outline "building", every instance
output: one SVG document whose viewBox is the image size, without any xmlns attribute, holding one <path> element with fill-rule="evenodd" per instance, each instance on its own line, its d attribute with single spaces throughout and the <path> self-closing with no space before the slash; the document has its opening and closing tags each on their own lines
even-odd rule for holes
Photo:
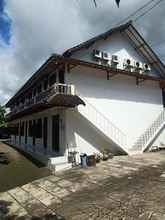
<svg viewBox="0 0 165 220">
<path fill-rule="evenodd" d="M 115 154 L 128 154 L 141 153 L 149 149 L 155 145 L 163 144 L 165 133 L 164 128 L 165 114 L 164 110 L 165 102 L 165 94 L 164 90 L 165 82 L 165 66 L 130 22 L 112 29 L 107 32 L 102 34 L 68 50 L 62 55 L 53 54 L 25 84 L 6 104 L 11 110 L 7 117 L 12 131 L 11 140 L 12 144 L 28 152 L 46 163 L 49 162 L 56 170 L 68 167 L 68 156 L 75 154 L 78 161 L 80 153 L 95 154 L 99 153 L 106 149 Z"/>
</svg>

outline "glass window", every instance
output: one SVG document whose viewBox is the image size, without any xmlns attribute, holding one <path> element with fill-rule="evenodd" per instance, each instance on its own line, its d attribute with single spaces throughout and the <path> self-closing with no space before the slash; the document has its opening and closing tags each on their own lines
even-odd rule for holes
<svg viewBox="0 0 165 220">
<path fill-rule="evenodd" d="M 50 76 L 49 81 L 49 85 L 52 86 L 55 82 L 56 84 L 56 73 L 54 73 Z"/>
<path fill-rule="evenodd" d="M 33 92 L 33 97 L 37 96 L 36 95 L 36 89 L 34 89 Z"/>
<path fill-rule="evenodd" d="M 48 79 L 44 80 L 44 90 L 47 90 L 48 86 Z"/>
<path fill-rule="evenodd" d="M 63 84 L 64 82 L 65 84 L 65 80 L 64 77 L 65 79 L 64 72 L 65 72 L 63 68 L 60 70 L 59 71 L 59 82 Z"/>
<path fill-rule="evenodd" d="M 42 85 L 40 84 L 37 88 L 37 92 L 38 94 L 41 93 L 42 89 Z"/>
</svg>

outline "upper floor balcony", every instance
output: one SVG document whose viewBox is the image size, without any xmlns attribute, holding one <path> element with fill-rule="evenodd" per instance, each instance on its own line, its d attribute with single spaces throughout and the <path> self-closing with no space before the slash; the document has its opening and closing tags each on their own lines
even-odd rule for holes
<svg viewBox="0 0 165 220">
<path fill-rule="evenodd" d="M 8 120 L 12 120 L 19 117 L 41 111 L 48 108 L 57 106 L 58 107 L 74 107 L 80 104 L 86 105 L 85 104 L 81 98 L 77 96 L 75 87 L 76 86 L 67 84 L 56 83 L 52 85 L 52 86 L 30 98 L 26 99 L 25 100 L 24 102 L 20 102 L 20 104 L 11 109 L 11 112 L 6 116 Z"/>
</svg>

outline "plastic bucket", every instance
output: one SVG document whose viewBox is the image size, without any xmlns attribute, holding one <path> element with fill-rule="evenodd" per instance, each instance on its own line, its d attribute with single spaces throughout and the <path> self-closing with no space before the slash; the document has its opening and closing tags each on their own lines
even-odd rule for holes
<svg viewBox="0 0 165 220">
<path fill-rule="evenodd" d="M 85 154 L 81 154 L 80 157 L 80 163 L 82 167 L 86 167 L 87 165 L 87 155 Z"/>
</svg>

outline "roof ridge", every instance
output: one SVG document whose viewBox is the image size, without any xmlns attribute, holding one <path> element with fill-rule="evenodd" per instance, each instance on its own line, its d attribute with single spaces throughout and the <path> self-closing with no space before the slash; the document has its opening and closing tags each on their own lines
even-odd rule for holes
<svg viewBox="0 0 165 220">
<path fill-rule="evenodd" d="M 67 57 L 72 55 L 72 53 L 73 53 L 84 48 L 84 47 L 88 47 L 94 43 L 94 42 L 103 38 L 105 38 L 109 36 L 113 33 L 117 31 L 118 31 L 128 28 L 131 24 L 132 26 L 132 20 L 129 20 L 127 23 L 121 24 L 117 26 L 115 26 L 107 31 L 100 34 L 94 37 L 89 39 L 89 40 L 83 42 L 71 48 L 66 50 L 62 55 Z"/>
</svg>

